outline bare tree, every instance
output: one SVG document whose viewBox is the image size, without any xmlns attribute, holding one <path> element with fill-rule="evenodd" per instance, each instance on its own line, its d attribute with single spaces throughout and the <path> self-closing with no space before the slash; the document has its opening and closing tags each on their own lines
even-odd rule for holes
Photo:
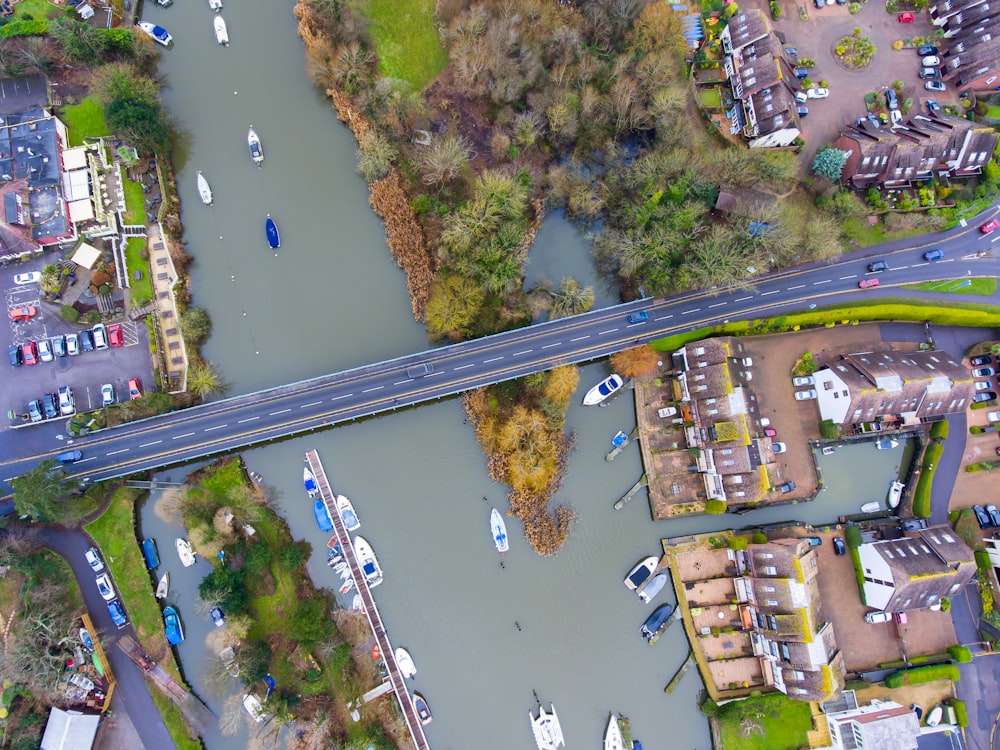
<svg viewBox="0 0 1000 750">
<path fill-rule="evenodd" d="M 471 147 L 463 137 L 452 134 L 448 134 L 442 138 L 435 139 L 429 147 L 420 152 L 418 160 L 422 170 L 424 183 L 430 185 L 442 185 L 449 182 L 459 175 L 465 168 L 473 155 Z"/>
</svg>

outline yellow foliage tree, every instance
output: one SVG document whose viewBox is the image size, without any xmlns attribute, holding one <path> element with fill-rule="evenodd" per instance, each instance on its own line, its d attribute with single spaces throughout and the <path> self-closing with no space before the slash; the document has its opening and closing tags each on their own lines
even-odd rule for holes
<svg viewBox="0 0 1000 750">
<path fill-rule="evenodd" d="M 660 359 L 662 355 L 654 350 L 650 346 L 646 345 L 621 351 L 611 356 L 610 361 L 613 370 L 624 377 L 635 378 L 652 375 L 656 373 Z"/>
<path fill-rule="evenodd" d="M 426 317 L 428 330 L 431 335 L 437 337 L 450 337 L 456 339 L 460 338 L 462 332 L 475 318 L 481 307 L 485 292 L 473 281 L 458 275 L 451 275 L 434 283 L 426 309 Z"/>
<path fill-rule="evenodd" d="M 578 386 L 580 378 L 579 371 L 575 366 L 565 366 L 556 368 L 548 373 L 548 378 L 545 386 L 544 399 L 554 406 L 567 407 Z"/>
</svg>

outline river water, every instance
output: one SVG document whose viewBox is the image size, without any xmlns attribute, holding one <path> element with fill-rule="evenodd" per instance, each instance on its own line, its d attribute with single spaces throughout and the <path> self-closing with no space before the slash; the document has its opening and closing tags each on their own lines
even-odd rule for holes
<svg viewBox="0 0 1000 750">
<path fill-rule="evenodd" d="M 609 711 L 624 712 L 646 748 L 709 749 L 708 726 L 696 711 L 700 677 L 691 670 L 670 697 L 662 689 L 688 653 L 679 624 L 650 648 L 637 631 L 651 609 L 623 588 L 621 579 L 636 561 L 658 551 L 660 537 L 721 528 L 733 519 L 699 518 L 653 524 L 643 494 L 617 513 L 611 505 L 642 473 L 635 445 L 609 464 L 603 460 L 613 433 L 636 424 L 631 400 L 622 397 L 603 410 L 573 406 L 567 418 L 578 439 L 558 501 L 571 505 L 578 515 L 571 540 L 556 558 L 538 558 L 526 544 L 517 521 L 507 522 L 511 545 L 502 568 L 488 531 L 489 502 L 505 510 L 504 490 L 488 479 L 485 460 L 455 398 L 249 451 L 245 462 L 280 492 L 279 509 L 297 538 L 307 538 L 316 550 L 309 569 L 319 585 L 338 584 L 324 562 L 325 535 L 318 530 L 301 486 L 301 456 L 316 447 L 335 489 L 351 497 L 386 575 L 375 595 L 392 642 L 409 648 L 419 672 L 412 685 L 426 696 L 436 717 L 426 731 L 432 748 L 508 750 L 533 747 L 528 717 L 534 689 L 543 701 L 556 703 L 569 747 L 599 747 Z M 179 135 L 175 157 L 192 268 L 194 303 L 210 311 L 214 332 L 204 351 L 239 394 L 426 348 L 424 329 L 412 320 L 403 277 L 387 253 L 382 226 L 367 205 L 367 187 L 354 173 L 354 140 L 304 75 L 303 55 L 290 3 L 236 3 L 224 9 L 232 43 L 227 49 L 215 45 L 207 2 L 178 3 L 165 11 L 148 2 L 144 17 L 166 27 L 176 39 L 160 65 L 168 83 L 163 95 Z M 197 584 L 209 564 L 184 572 L 171 549 L 180 527 L 154 514 L 155 495 L 141 511 L 142 534 L 156 536 L 188 638 L 177 650 L 188 680 L 218 714 L 225 698 L 206 686 L 211 622 L 197 600 Z M 587 244 L 557 213 L 541 229 L 528 276 L 544 273 L 557 283 L 566 274 L 595 286 L 599 306 L 613 301 L 613 294 L 595 282 Z M 859 488 L 834 489 L 832 468 L 820 503 L 754 512 L 739 521 L 756 525 L 796 517 L 823 524 L 857 508 Z M 209 750 L 245 748 L 249 719 L 235 738 L 212 732 L 204 739 Z M 251 123 L 263 139 L 266 161 L 260 170 L 249 161 L 245 135 Z M 277 258 L 266 246 L 262 224 L 270 212 L 283 234 Z M 212 208 L 199 203 L 194 180 L 197 169 L 210 180 L 216 199 Z M 583 367 L 581 391 L 606 375 L 605 364 Z M 866 446 L 857 459 L 891 471 L 883 455 Z M 186 470 L 176 467 L 161 477 L 180 481 Z"/>
</svg>

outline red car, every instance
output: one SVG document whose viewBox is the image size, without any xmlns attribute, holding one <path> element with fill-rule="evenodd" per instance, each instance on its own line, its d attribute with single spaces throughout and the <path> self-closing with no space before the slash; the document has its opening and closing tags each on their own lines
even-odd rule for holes
<svg viewBox="0 0 1000 750">
<path fill-rule="evenodd" d="M 22 354 L 24 363 L 30 365 L 34 365 L 38 363 L 38 352 L 36 343 L 33 340 L 22 345 Z"/>
<path fill-rule="evenodd" d="M 37 309 L 33 306 L 23 306 L 10 310 L 10 320 L 16 321 L 27 320 L 34 317 L 37 313 Z"/>
<path fill-rule="evenodd" d="M 135 400 L 141 398 L 143 394 L 141 384 L 139 378 L 133 378 L 128 380 L 129 395 L 131 400 Z"/>
<path fill-rule="evenodd" d="M 984 234 L 988 234 L 994 231 L 1000 227 L 1000 218 L 994 218 L 980 226 L 980 231 Z"/>
<path fill-rule="evenodd" d="M 858 285 L 862 289 L 876 287 L 879 285 L 879 280 L 876 278 L 863 279 Z"/>
<path fill-rule="evenodd" d="M 898 21 L 901 23 L 911 23 L 915 21 L 915 14 L 912 12 L 904 12 L 898 14 Z"/>
<path fill-rule="evenodd" d="M 120 325 L 115 324 L 108 327 L 108 333 L 109 339 L 111 347 L 119 347 L 123 346 L 123 338 Z"/>
</svg>

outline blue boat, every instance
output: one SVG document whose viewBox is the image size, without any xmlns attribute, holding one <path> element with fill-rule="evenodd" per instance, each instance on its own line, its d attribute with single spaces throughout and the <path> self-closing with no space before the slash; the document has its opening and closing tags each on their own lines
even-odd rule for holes
<svg viewBox="0 0 1000 750">
<path fill-rule="evenodd" d="M 321 531 L 329 531 L 333 529 L 333 525 L 332 520 L 324 502 L 318 498 L 314 503 L 314 514 L 319 527 Z"/>
<path fill-rule="evenodd" d="M 177 645 L 184 641 L 183 630 L 176 609 L 169 605 L 164 608 L 163 614 L 165 629 L 165 634 L 170 645 Z"/>
<path fill-rule="evenodd" d="M 627 434 L 623 431 L 619 431 L 612 439 L 612 444 L 614 448 L 621 447 L 627 440 Z"/>
<path fill-rule="evenodd" d="M 276 224 L 268 213 L 265 225 L 267 240 L 270 248 L 275 249 L 280 248 L 280 239 L 278 229 Z"/>
<path fill-rule="evenodd" d="M 147 568 L 152 569 L 156 569 L 159 565 L 158 555 L 154 539 L 150 538 L 145 538 L 142 542 L 142 548 L 144 557 L 146 562 Z"/>
</svg>

